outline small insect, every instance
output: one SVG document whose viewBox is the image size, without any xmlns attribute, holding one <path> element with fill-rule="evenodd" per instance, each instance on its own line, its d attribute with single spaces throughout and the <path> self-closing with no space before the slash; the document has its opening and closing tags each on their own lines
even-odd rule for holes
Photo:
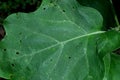
<svg viewBox="0 0 120 80">
<path fill-rule="evenodd" d="M 2 24 L 0 24 L 0 40 L 1 40 L 5 37 L 6 33 L 6 32 Z"/>
</svg>

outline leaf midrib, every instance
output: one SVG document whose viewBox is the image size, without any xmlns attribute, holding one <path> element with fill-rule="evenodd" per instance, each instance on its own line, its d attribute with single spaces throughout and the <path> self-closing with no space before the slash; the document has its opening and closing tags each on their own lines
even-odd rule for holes
<svg viewBox="0 0 120 80">
<path fill-rule="evenodd" d="M 20 56 L 19 58 L 15 58 L 15 59 L 19 59 L 26 56 L 32 56 L 47 50 L 55 47 L 59 45 L 63 45 L 63 46 L 69 42 L 72 41 L 85 37 L 92 36 L 99 34 L 102 34 L 106 32 L 107 31 L 99 31 L 95 32 L 87 34 L 80 36 L 75 37 L 64 41 L 60 42 L 57 43 L 47 47 L 39 50 L 31 53 L 32 54 Z"/>
</svg>

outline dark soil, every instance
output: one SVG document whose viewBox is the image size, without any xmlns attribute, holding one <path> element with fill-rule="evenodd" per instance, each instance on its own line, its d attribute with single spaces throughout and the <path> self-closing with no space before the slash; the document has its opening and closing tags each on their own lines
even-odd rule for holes
<svg viewBox="0 0 120 80">
<path fill-rule="evenodd" d="M 13 13 L 22 12 L 29 13 L 35 11 L 40 5 L 42 1 L 43 0 L 24 0 L 26 1 L 22 0 L 0 0 L 0 39 L 1 41 L 4 37 L 6 33 L 6 32 L 3 25 L 2 24 L 5 18 L 9 15 Z"/>
</svg>

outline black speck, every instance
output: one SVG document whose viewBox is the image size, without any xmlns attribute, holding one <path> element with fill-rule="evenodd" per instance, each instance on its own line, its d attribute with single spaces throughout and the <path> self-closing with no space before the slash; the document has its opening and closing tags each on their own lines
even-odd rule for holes
<svg viewBox="0 0 120 80">
<path fill-rule="evenodd" d="M 54 6 L 57 6 L 55 3 Z"/>
<path fill-rule="evenodd" d="M 16 52 L 17 56 L 19 53 L 20 52 Z"/>
<path fill-rule="evenodd" d="M 10 78 L 14 77 L 12 76 L 14 75 L 10 75 Z"/>
<path fill-rule="evenodd" d="M 7 51 L 7 49 L 2 49 L 5 51 Z"/>
<path fill-rule="evenodd" d="M 46 8 L 43 8 L 44 11 Z"/>
<path fill-rule="evenodd" d="M 50 3 L 53 3 L 53 1 L 50 1 Z"/>
<path fill-rule="evenodd" d="M 65 12 L 65 10 L 62 11 Z"/>
<path fill-rule="evenodd" d="M 50 61 L 53 61 L 51 58 Z"/>
<path fill-rule="evenodd" d="M 18 34 L 21 35 L 23 33 L 21 32 Z"/>
<path fill-rule="evenodd" d="M 28 67 L 25 68 L 29 71 L 32 70 Z"/>
<path fill-rule="evenodd" d="M 20 44 L 22 41 L 23 40 L 20 40 Z"/>
<path fill-rule="evenodd" d="M 10 64 L 14 67 L 16 65 L 12 64 Z"/>
<path fill-rule="evenodd" d="M 70 55 L 68 58 L 71 59 Z"/>
</svg>

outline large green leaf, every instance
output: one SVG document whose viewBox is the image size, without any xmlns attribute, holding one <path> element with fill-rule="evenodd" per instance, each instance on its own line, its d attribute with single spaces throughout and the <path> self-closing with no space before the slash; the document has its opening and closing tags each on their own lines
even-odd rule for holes
<svg viewBox="0 0 120 80">
<path fill-rule="evenodd" d="M 100 80 L 104 79 L 104 80 L 108 79 L 109 80 L 109 76 L 110 77 L 114 78 L 111 80 L 115 80 L 119 76 L 110 76 L 110 70 L 112 74 L 116 74 L 117 72 L 113 70 L 119 67 L 108 67 L 113 64 L 111 61 L 115 61 L 113 56 L 112 60 L 111 58 L 112 54 L 111 53 L 113 50 L 119 47 L 119 38 L 120 40 L 119 32 L 112 31 L 106 32 L 101 30 L 103 22 L 103 20 L 101 14 L 96 10 L 92 8 L 83 6 L 74 0 L 44 0 L 42 3 L 41 7 L 35 12 L 27 14 L 23 13 L 19 13 L 11 15 L 6 19 L 6 23 L 4 25 L 6 29 L 7 34 L 4 40 L 0 42 L 0 77 L 1 77 L 12 80 Z"/>
<path fill-rule="evenodd" d="M 120 38 L 120 32 L 112 31 L 108 31 L 110 32 L 106 32 L 106 34 L 100 36 L 98 42 L 99 43 L 98 48 L 98 53 L 100 54 L 99 58 L 100 56 L 100 60 L 101 58 L 104 64 L 104 69 L 105 71 L 103 80 L 119 80 L 120 78 L 119 74 L 120 70 L 119 68 L 120 66 L 119 62 L 120 56 L 116 55 L 115 56 L 115 52 L 114 54 L 113 51 L 120 47 L 120 42 L 119 44 Z"/>
</svg>

